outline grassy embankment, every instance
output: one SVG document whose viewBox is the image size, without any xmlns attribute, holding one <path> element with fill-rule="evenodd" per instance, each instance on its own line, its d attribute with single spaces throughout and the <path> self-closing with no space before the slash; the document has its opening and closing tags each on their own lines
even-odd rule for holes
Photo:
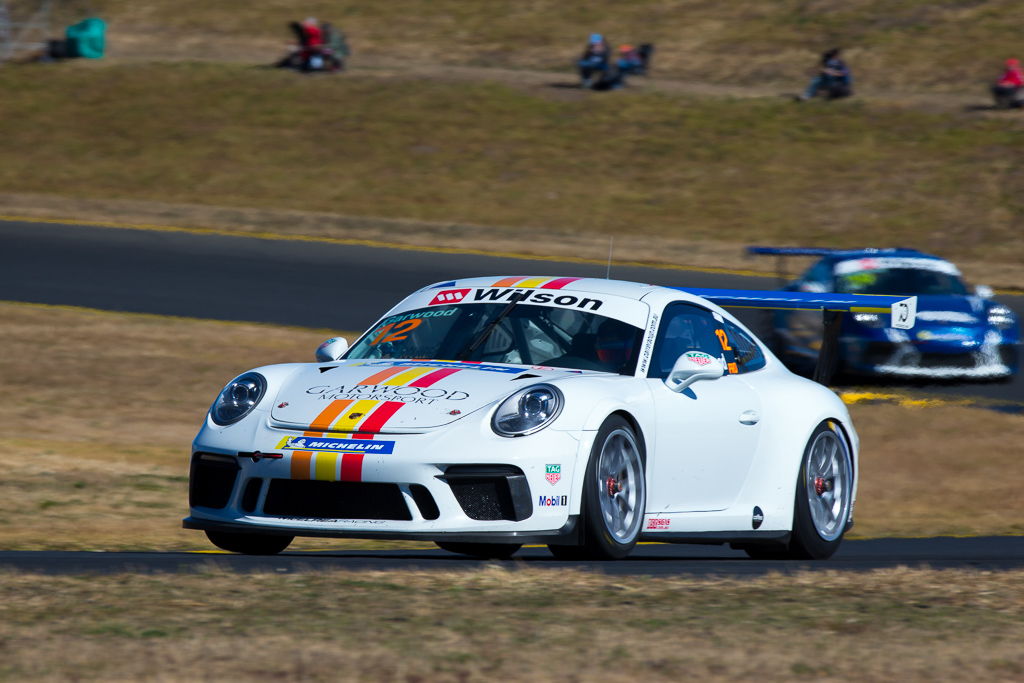
<svg viewBox="0 0 1024 683">
<path fill-rule="evenodd" d="M 626 3 L 607 0 L 582 4 L 550 0 L 469 3 L 458 0 L 393 0 L 381 4 L 352 0 L 310 0 L 299 7 L 288 0 L 202 2 L 198 0 L 97 0 L 92 6 L 110 22 L 111 54 L 176 54 L 197 57 L 261 54 L 269 62 L 290 38 L 284 24 L 310 14 L 335 23 L 348 33 L 357 65 L 383 57 L 410 64 L 428 63 L 569 71 L 588 33 L 603 32 L 615 43 L 656 42 L 655 73 L 659 78 L 749 86 L 798 87 L 813 69 L 819 52 L 834 45 L 846 46 L 861 91 L 880 90 L 984 93 L 984 85 L 995 77 L 1003 59 L 1019 52 L 1019 4 L 1014 0 L 967 2 L 960 0 L 777 0 L 768 4 L 757 0 L 637 0 Z"/>
<path fill-rule="evenodd" d="M 1 69 L 0 188 L 5 194 L 0 213 L 16 213 L 27 204 L 45 204 L 56 196 L 197 204 L 212 207 L 189 217 L 196 224 L 218 224 L 216 206 L 304 210 L 332 214 L 439 222 L 432 225 L 306 219 L 240 219 L 240 229 L 414 241 L 554 254 L 606 256 L 606 235 L 617 235 L 616 258 L 691 263 L 711 244 L 704 265 L 729 265 L 745 242 L 787 242 L 838 246 L 917 245 L 976 265 L 967 269 L 975 279 L 1014 286 L 1024 255 L 1024 169 L 1019 162 L 1024 119 L 929 112 L 856 102 L 802 108 L 776 99 L 737 101 L 638 91 L 600 97 L 542 87 L 520 88 L 497 83 L 446 83 L 355 73 L 336 78 L 313 78 L 224 64 L 120 64 L 110 63 Z M 167 222 L 163 205 L 149 212 L 153 222 Z"/>
<path fill-rule="evenodd" d="M 0 575 L 0 680 L 372 680 L 377 681 L 632 680 L 1019 680 L 1024 671 L 1020 642 L 1024 634 L 1023 573 L 889 570 L 860 574 L 819 573 L 723 580 L 719 579 L 613 577 L 585 572 L 487 569 L 476 572 L 283 574 L 238 575 L 218 572 L 168 577 L 138 575 L 74 577 Z"/>
<path fill-rule="evenodd" d="M 187 469 L 189 444 L 218 388 L 235 374 L 260 364 L 306 360 L 329 332 L 0 303 L 1 385 L 5 396 L 16 397 L 5 409 L 0 436 L 11 452 L 0 487 L 0 548 L 17 549 L 210 549 L 202 533 L 180 529 L 180 519 L 187 514 Z M 1017 467 L 1017 454 L 1005 444 L 1024 440 L 1024 418 L 960 407 L 918 409 L 881 405 L 851 406 L 862 440 L 862 481 L 854 536 L 1022 533 L 1024 502 L 1016 493 L 1017 479 L 1005 475 Z M 367 547 L 361 542 L 306 540 L 293 548 Z M 969 453 L 985 453 L 984 457 L 965 457 Z"/>
</svg>

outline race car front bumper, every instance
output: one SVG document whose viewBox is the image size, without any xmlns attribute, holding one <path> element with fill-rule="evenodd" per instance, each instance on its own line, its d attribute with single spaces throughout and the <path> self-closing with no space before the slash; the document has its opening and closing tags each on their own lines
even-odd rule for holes
<svg viewBox="0 0 1024 683">
<path fill-rule="evenodd" d="M 871 341 L 850 338 L 842 340 L 844 370 L 848 372 L 909 378 L 952 379 L 994 379 L 1011 376 L 1018 371 L 1018 345 L 993 343 L 977 345 L 972 348 L 944 348 L 933 345 L 916 344 L 908 342 Z"/>
<path fill-rule="evenodd" d="M 584 467 L 593 433 L 549 430 L 510 440 L 469 424 L 426 433 L 376 435 L 370 444 L 388 443 L 387 453 L 359 453 L 357 468 L 350 465 L 354 454 L 317 452 L 302 462 L 299 452 L 275 449 L 286 438 L 303 434 L 262 426 L 241 438 L 205 428 L 194 442 L 190 473 L 190 516 L 183 521 L 184 528 L 283 535 L 475 542 L 574 542 L 579 504 L 575 479 L 580 453 Z"/>
</svg>

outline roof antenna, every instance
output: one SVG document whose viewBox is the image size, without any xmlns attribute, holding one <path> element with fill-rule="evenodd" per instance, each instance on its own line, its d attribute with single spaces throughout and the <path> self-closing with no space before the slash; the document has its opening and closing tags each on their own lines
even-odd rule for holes
<svg viewBox="0 0 1024 683">
<path fill-rule="evenodd" d="M 608 261 L 606 273 L 606 279 L 610 279 L 610 274 L 611 266 L 614 237 L 613 235 L 609 237 L 609 244 Z"/>
</svg>

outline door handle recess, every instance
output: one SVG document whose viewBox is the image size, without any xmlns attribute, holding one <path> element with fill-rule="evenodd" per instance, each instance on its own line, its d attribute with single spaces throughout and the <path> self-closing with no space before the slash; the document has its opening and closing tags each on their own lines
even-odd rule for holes
<svg viewBox="0 0 1024 683">
<path fill-rule="evenodd" d="M 739 423 L 747 425 L 753 425 L 759 422 L 761 417 L 758 411 L 752 410 L 746 410 L 739 415 Z"/>
</svg>

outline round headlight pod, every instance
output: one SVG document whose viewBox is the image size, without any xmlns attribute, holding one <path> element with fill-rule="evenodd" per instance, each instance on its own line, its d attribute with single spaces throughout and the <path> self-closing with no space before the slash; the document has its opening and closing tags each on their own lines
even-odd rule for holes
<svg viewBox="0 0 1024 683">
<path fill-rule="evenodd" d="M 492 429 L 498 435 L 508 437 L 524 436 L 541 430 L 553 421 L 560 413 L 564 403 L 564 397 L 558 388 L 549 384 L 538 384 L 524 388 L 508 397 L 499 405 L 492 418 Z"/>
<path fill-rule="evenodd" d="M 252 411 L 266 392 L 267 384 L 265 379 L 261 374 L 254 372 L 248 372 L 229 382 L 216 399 L 210 411 L 210 416 L 214 423 L 223 426 L 229 425 L 239 421 Z"/>
</svg>

